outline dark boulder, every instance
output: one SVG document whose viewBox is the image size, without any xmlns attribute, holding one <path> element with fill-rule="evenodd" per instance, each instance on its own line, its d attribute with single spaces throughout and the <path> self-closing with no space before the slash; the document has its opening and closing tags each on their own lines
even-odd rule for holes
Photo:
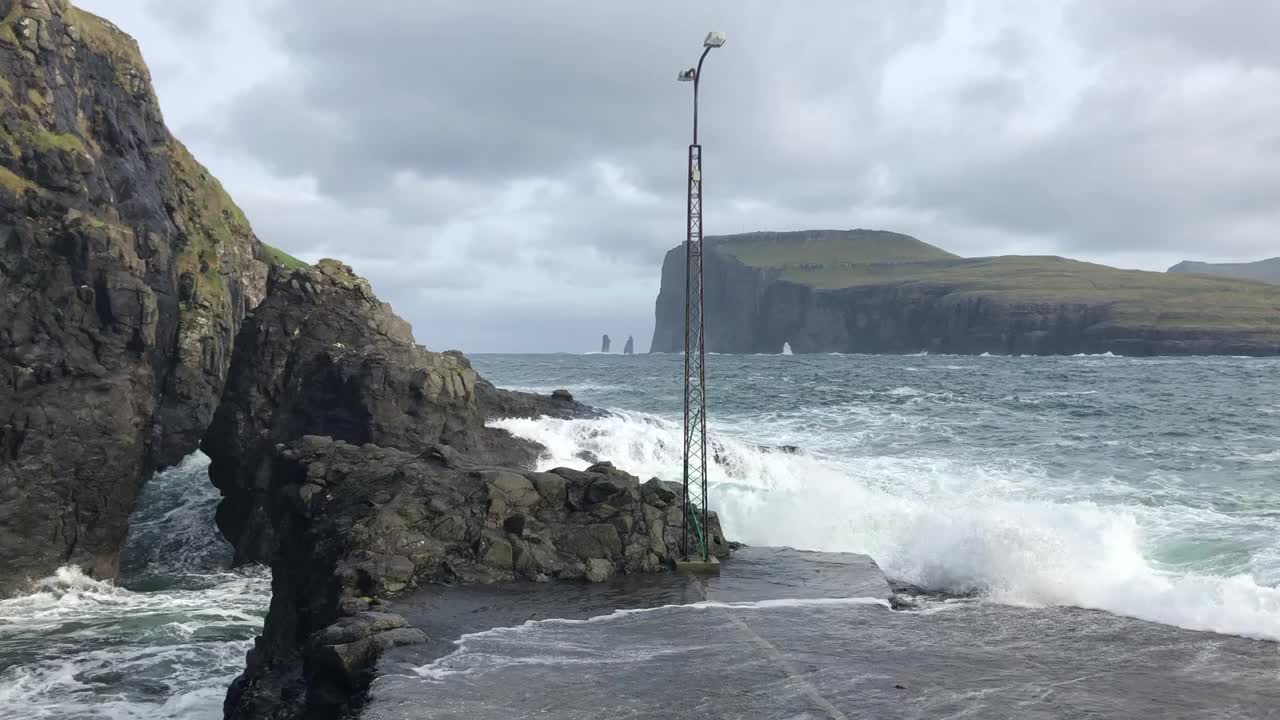
<svg viewBox="0 0 1280 720">
<path fill-rule="evenodd" d="M 415 452 L 461 452 L 494 464 L 530 465 L 537 454 L 533 446 L 486 427 L 479 397 L 494 404 L 508 402 L 497 389 L 478 390 L 479 378 L 461 353 L 433 353 L 415 344 L 410 326 L 374 296 L 367 282 L 339 262 L 324 259 L 313 269 L 274 269 L 269 280 L 268 297 L 245 323 L 237 344 L 224 397 L 201 446 L 211 459 L 210 477 L 224 494 L 217 515 L 219 527 L 236 548 L 237 562 L 270 562 L 275 542 L 271 510 L 275 488 L 261 479 L 269 473 L 276 446 L 310 434 L 357 444 L 372 444 Z"/>
<path fill-rule="evenodd" d="M 486 420 L 493 420 L 505 418 L 530 418 L 549 417 L 563 419 L 604 417 L 607 413 L 579 402 L 566 390 L 556 390 L 550 396 L 500 389 L 482 378 L 478 378 L 476 388 L 477 400 L 480 411 Z"/>
</svg>

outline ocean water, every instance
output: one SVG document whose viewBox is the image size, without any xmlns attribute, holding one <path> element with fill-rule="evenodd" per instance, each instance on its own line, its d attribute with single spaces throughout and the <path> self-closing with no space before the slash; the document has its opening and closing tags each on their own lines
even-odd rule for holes
<svg viewBox="0 0 1280 720">
<path fill-rule="evenodd" d="M 212 720 L 222 717 L 221 706 L 228 684 L 243 668 L 245 656 L 261 626 L 270 597 L 270 575 L 263 567 L 229 571 L 231 550 L 212 524 L 218 493 L 207 480 L 208 459 L 198 453 L 149 482 L 133 516 L 119 585 L 90 579 L 75 568 L 64 568 L 40 583 L 35 594 L 0 601 L 0 718 L 30 718 L 140 720 Z"/>
<path fill-rule="evenodd" d="M 1184 628 L 1279 641 L 1280 625 L 1280 361 L 1272 359 L 1192 358 L 770 355 L 708 358 L 709 425 L 716 446 L 710 470 L 712 506 L 720 512 L 728 537 L 751 544 L 870 554 L 893 580 L 937 592 L 972 595 L 1000 604 L 1089 608 Z M 542 391 L 565 387 L 582 401 L 620 411 L 601 420 L 508 420 L 498 425 L 548 446 L 541 465 L 582 467 L 597 456 L 639 475 L 679 479 L 680 461 L 681 356 L 476 356 L 475 367 L 499 385 Z M 765 446 L 798 445 L 800 455 L 769 451 Z"/>
<path fill-rule="evenodd" d="M 1230 358 L 1039 358 L 821 355 L 717 356 L 708 359 L 713 499 L 729 537 L 754 545 L 870 555 L 919 608 L 895 613 L 857 584 L 824 574 L 828 563 L 770 551 L 743 557 L 766 568 L 773 594 L 698 593 L 668 588 L 650 598 L 658 609 L 617 613 L 618 608 L 644 606 L 644 593 L 592 596 L 575 622 L 526 623 L 546 588 L 509 605 L 487 626 L 442 627 L 437 639 L 450 647 L 383 683 L 396 689 L 372 717 L 418 717 L 428 703 L 440 717 L 597 717 L 604 706 L 631 717 L 703 717 L 731 711 L 746 717 L 1270 717 L 1280 705 L 1274 690 L 1280 655 L 1280 361 Z M 196 455 L 148 485 L 134 518 L 120 587 L 63 568 L 34 594 L 0 602 L 0 718 L 214 718 L 267 609 L 270 576 L 262 569 L 227 571 L 228 549 L 212 525 L 217 493 L 207 482 L 204 459 Z M 505 420 L 498 425 L 549 448 L 539 465 L 582 467 L 602 458 L 645 478 L 680 476 L 681 357 L 598 355 L 473 356 L 476 369 L 500 386 L 544 392 L 562 388 L 615 414 L 598 420 Z M 542 603 L 539 618 L 553 621 L 575 603 L 566 594 Z"/>
</svg>

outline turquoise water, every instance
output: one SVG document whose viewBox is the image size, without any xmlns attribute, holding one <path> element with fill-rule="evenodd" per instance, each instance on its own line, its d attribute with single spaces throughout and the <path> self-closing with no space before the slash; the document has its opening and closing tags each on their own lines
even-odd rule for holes
<svg viewBox="0 0 1280 720">
<path fill-rule="evenodd" d="M 1193 629 L 1280 640 L 1280 393 L 1276 391 L 1280 360 L 1231 358 L 1141 359 L 1113 357 L 1008 358 L 1000 357 L 782 355 L 709 357 L 709 423 L 717 446 L 711 471 L 713 500 L 731 537 L 755 544 L 869 553 L 897 580 L 943 592 L 974 593 L 1003 604 L 1086 607 Z M 549 447 L 543 465 L 583 466 L 597 456 L 643 476 L 679 477 L 682 357 L 678 356 L 476 356 L 475 367 L 499 385 L 541 391 L 565 387 L 585 402 L 620 411 L 616 418 L 578 421 L 503 421 L 500 425 Z M 799 445 L 801 455 L 769 452 L 759 446 Z"/>
</svg>

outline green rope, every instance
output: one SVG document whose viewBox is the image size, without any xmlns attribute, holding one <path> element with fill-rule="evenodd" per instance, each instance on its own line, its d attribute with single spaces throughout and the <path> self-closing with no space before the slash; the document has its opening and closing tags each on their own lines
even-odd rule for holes
<svg viewBox="0 0 1280 720">
<path fill-rule="evenodd" d="M 695 539 L 697 540 L 700 557 L 707 558 L 707 552 L 704 534 L 698 515 L 698 511 L 696 506 L 691 503 L 687 506 L 689 509 L 689 513 L 695 532 Z"/>
</svg>

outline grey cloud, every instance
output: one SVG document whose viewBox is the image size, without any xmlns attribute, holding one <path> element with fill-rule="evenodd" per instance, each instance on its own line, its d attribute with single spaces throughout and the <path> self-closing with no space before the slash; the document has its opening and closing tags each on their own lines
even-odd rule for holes
<svg viewBox="0 0 1280 720">
<path fill-rule="evenodd" d="M 708 60 L 703 91 L 707 226 L 711 233 L 810 227 L 887 227 L 966 254 L 1052 253 L 1160 267 L 1176 256 L 1225 261 L 1273 256 L 1280 217 L 1280 51 L 1270 35 L 1280 23 L 1280 5 L 1270 1 L 1144 0 L 911 0 L 823 1 L 794 6 L 764 0 L 648 3 L 516 2 L 294 0 L 218 5 L 218 14 L 195 0 L 89 0 L 182 33 L 183 53 L 168 38 L 140 39 L 153 64 L 168 113 L 176 104 L 209 163 L 242 202 L 263 239 L 300 254 L 348 258 L 415 324 L 423 341 L 478 350 L 587 349 L 604 330 L 647 337 L 661 256 L 683 239 L 685 145 L 689 142 L 690 87 L 674 83 L 675 71 L 695 63 L 704 30 L 724 29 L 730 42 Z M 229 99 L 191 112 L 193 69 L 228 43 L 225 29 L 230 22 L 270 38 L 272 64 L 250 54 L 221 70 L 241 77 Z"/>
<path fill-rule="evenodd" d="M 1280 67 L 1280 53 L 1275 38 L 1276 28 L 1280 28 L 1280 4 L 1266 0 L 1248 0 L 1226 3 L 1215 0 L 1162 0 L 1158 5 L 1142 0 L 1080 0 L 1072 9 L 1072 18 L 1082 44 L 1106 54 L 1126 55 L 1132 52 L 1161 52 L 1173 57 L 1184 57 L 1187 53 L 1212 62 L 1235 62 L 1259 66 Z"/>
</svg>

